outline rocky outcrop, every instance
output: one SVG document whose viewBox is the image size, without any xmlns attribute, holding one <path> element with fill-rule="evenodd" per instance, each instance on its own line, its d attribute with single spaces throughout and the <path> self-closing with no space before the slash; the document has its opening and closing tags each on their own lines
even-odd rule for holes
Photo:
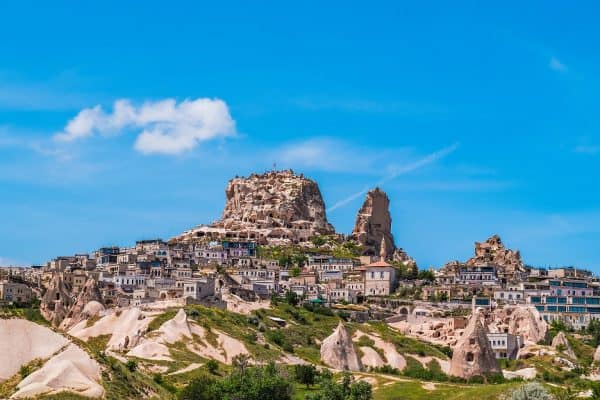
<svg viewBox="0 0 600 400">
<path fill-rule="evenodd" d="M 81 289 L 74 303 L 70 308 L 65 319 L 61 322 L 60 327 L 65 330 L 73 326 L 84 319 L 91 317 L 91 315 L 86 315 L 91 311 L 96 311 L 97 306 L 89 306 L 86 313 L 86 307 L 89 303 L 94 302 L 91 304 L 99 303 L 102 307 L 102 297 L 97 284 L 96 280 L 90 277 Z"/>
<path fill-rule="evenodd" d="M 490 264 L 496 266 L 498 277 L 506 281 L 518 281 L 525 272 L 525 266 L 521 258 L 520 252 L 517 250 L 506 249 L 499 235 L 494 235 L 483 242 L 475 242 L 475 255 L 464 263 L 455 260 L 448 263 L 442 268 L 442 273 L 450 275 L 458 275 L 460 267 L 467 266 L 473 266 Z"/>
<path fill-rule="evenodd" d="M 66 391 L 74 392 L 79 396 L 94 398 L 102 398 L 104 390 L 101 384 L 101 366 L 83 350 L 74 344 L 70 344 L 65 350 L 54 356 L 49 360 L 38 370 L 33 372 L 20 382 L 17 387 L 17 391 L 10 398 L 37 398 L 41 395 L 61 394 Z"/>
<path fill-rule="evenodd" d="M 482 323 L 482 318 L 477 311 L 471 317 L 470 321 L 453 351 L 453 356 L 450 365 L 449 375 L 455 376 L 467 379 L 476 376 L 480 376 L 484 377 L 491 374 L 500 373 L 500 369 L 488 339 L 486 329 Z"/>
<path fill-rule="evenodd" d="M 509 278 L 514 278 L 516 274 L 525 272 L 525 267 L 519 251 L 505 248 L 505 247 L 499 235 L 494 235 L 483 242 L 475 242 L 475 256 L 467 261 L 467 265 L 474 265 L 487 263 L 496 264 L 499 268 L 498 272 Z"/>
<path fill-rule="evenodd" d="M 561 330 L 554 338 L 551 345 L 554 349 L 562 353 L 568 357 L 576 360 L 577 358 L 565 334 Z"/>
<path fill-rule="evenodd" d="M 495 319 L 494 324 L 498 332 L 507 332 L 515 335 L 519 335 L 523 337 L 524 341 L 533 344 L 537 343 L 545 339 L 548 331 L 548 324 L 544 321 L 539 312 L 534 306 L 515 305 L 517 306 L 507 306 L 501 309 L 497 309 L 494 314 Z"/>
<path fill-rule="evenodd" d="M 211 225 L 198 227 L 181 235 L 179 239 L 200 238 L 231 238 L 255 240 L 262 244 L 309 243 L 310 238 L 316 235 L 326 235 L 335 233 L 333 226 L 327 221 L 325 205 L 317 182 L 288 170 L 284 171 L 272 171 L 262 174 L 253 174 L 247 177 L 237 177 L 229 181 L 226 191 L 226 203 L 221 219 Z"/>
<path fill-rule="evenodd" d="M 386 257 L 390 258 L 396 249 L 393 236 L 391 232 L 391 216 L 389 210 L 389 199 L 386 193 L 379 188 L 375 188 L 367 193 L 366 198 L 357 215 L 355 225 L 351 237 L 355 241 L 362 246 L 364 254 L 373 256 L 379 254 L 380 245 L 384 238 L 387 245 L 387 252 Z"/>
<path fill-rule="evenodd" d="M 391 229 L 392 220 L 389 210 L 389 199 L 386 193 L 379 188 L 375 188 L 367 193 L 365 200 L 357 215 L 354 228 L 350 238 L 350 240 L 361 246 L 363 255 L 370 256 L 380 255 L 381 244 L 385 242 L 385 259 L 390 259 L 401 263 L 411 268 L 417 269 L 416 262 L 401 248 L 396 247 Z"/>
<path fill-rule="evenodd" d="M 340 370 L 360 371 L 362 369 L 362 365 L 354 346 L 351 338 L 345 326 L 340 322 L 334 332 L 323 341 L 320 351 L 321 359 L 325 364 L 333 368 Z"/>
<path fill-rule="evenodd" d="M 66 316 L 74 301 L 71 295 L 71 288 L 69 284 L 64 281 L 60 272 L 54 272 L 51 280 L 42 298 L 40 305 L 40 310 L 45 319 L 51 322 L 53 326 L 59 326 Z"/>
</svg>

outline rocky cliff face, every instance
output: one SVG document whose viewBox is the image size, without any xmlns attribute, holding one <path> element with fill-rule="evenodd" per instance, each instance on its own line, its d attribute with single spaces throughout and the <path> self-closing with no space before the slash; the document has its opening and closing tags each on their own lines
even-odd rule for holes
<svg viewBox="0 0 600 400">
<path fill-rule="evenodd" d="M 339 324 L 333 333 L 323 341 L 320 351 L 321 359 L 326 365 L 339 370 L 361 371 L 362 365 L 354 346 L 351 338 L 345 326 L 340 322 Z"/>
<path fill-rule="evenodd" d="M 485 376 L 495 373 L 500 373 L 500 369 L 486 334 L 488 333 L 482 322 L 482 316 L 476 311 L 471 317 L 470 321 L 453 351 L 453 356 L 451 361 L 449 374 L 455 376 L 463 378 L 470 378 L 476 376 Z"/>
<path fill-rule="evenodd" d="M 269 172 L 262 174 L 253 174 L 248 177 L 237 178 L 231 179 L 226 189 L 226 203 L 221 220 L 214 223 L 211 227 L 234 231 L 253 231 L 256 237 L 264 237 L 268 239 L 282 239 L 295 242 L 304 241 L 317 234 L 334 234 L 334 228 L 326 219 L 325 205 L 317 183 L 290 170 Z"/>
<path fill-rule="evenodd" d="M 368 192 L 365 200 L 357 215 L 355 224 L 351 238 L 363 247 L 364 254 L 373 256 L 379 254 L 380 246 L 384 237 L 387 245 L 387 257 L 391 257 L 396 249 L 393 236 L 391 232 L 391 216 L 389 210 L 389 199 L 386 193 L 378 188 Z"/>
<path fill-rule="evenodd" d="M 389 210 L 389 199 L 386 193 L 379 188 L 375 188 L 367 193 L 365 200 L 357 215 L 355 225 L 352 233 L 350 239 L 363 247 L 363 255 L 375 256 L 380 254 L 380 247 L 383 239 L 385 239 L 386 249 L 385 258 L 403 262 L 407 265 L 416 266 L 416 262 L 402 249 L 396 247 L 391 229 L 392 220 Z"/>
</svg>

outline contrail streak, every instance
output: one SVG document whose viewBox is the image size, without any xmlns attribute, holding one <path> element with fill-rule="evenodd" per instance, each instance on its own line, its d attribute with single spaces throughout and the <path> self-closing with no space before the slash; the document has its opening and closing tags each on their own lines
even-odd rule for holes
<svg viewBox="0 0 600 400">
<path fill-rule="evenodd" d="M 387 182 L 407 173 L 411 172 L 442 159 L 453 152 L 460 146 L 457 142 L 455 144 L 432 153 L 410 164 L 401 167 L 384 177 L 375 184 L 375 186 L 380 186 Z M 333 211 L 348 204 L 357 198 L 367 193 L 370 187 L 366 187 L 359 191 L 337 202 L 325 211 L 329 212 Z"/>
</svg>

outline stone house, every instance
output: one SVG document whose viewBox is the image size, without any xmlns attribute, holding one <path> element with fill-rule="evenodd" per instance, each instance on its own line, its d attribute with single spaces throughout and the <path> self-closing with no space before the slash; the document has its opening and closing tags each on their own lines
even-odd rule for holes
<svg viewBox="0 0 600 400">
<path fill-rule="evenodd" d="M 20 283 L 4 281 L 5 282 L 0 282 L 0 300 L 7 302 L 12 302 L 24 304 L 26 303 L 30 303 L 33 298 L 33 292 L 27 285 Z"/>
</svg>

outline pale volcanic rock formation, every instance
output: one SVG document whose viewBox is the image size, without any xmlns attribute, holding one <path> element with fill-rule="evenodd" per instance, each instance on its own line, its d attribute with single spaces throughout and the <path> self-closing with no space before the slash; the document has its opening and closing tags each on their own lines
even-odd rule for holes
<svg viewBox="0 0 600 400">
<path fill-rule="evenodd" d="M 174 240 L 186 240 L 206 237 L 213 238 L 235 238 L 255 240 L 264 244 L 298 243 L 309 242 L 310 238 L 316 235 L 327 235 L 336 233 L 333 227 L 327 220 L 325 205 L 319 188 L 316 182 L 290 170 L 267 172 L 263 174 L 253 174 L 247 177 L 237 177 L 229 181 L 226 191 L 226 203 L 221 219 L 208 226 L 200 226 L 184 233 Z"/>
<path fill-rule="evenodd" d="M 101 379 L 101 366 L 84 351 L 74 344 L 70 344 L 66 349 L 50 359 L 38 370 L 30 374 L 17 385 L 18 391 L 10 398 L 28 398 L 59 393 L 66 391 L 73 392 L 81 396 L 93 398 L 103 397 L 104 389 L 99 383 Z"/>
<path fill-rule="evenodd" d="M 21 319 L 0 319 L 0 358 L 2 361 L 0 364 L 0 381 L 6 380 L 18 372 L 20 367 L 36 359 L 45 359 L 51 356 L 69 343 L 67 339 L 59 334 L 45 327 L 36 324 L 30 321 Z"/>
<path fill-rule="evenodd" d="M 453 350 L 453 356 L 450 365 L 449 375 L 465 378 L 470 378 L 476 376 L 484 376 L 495 373 L 501 373 L 500 369 L 488 339 L 486 329 L 481 321 L 481 317 L 477 311 L 472 316 L 462 336 Z"/>
<path fill-rule="evenodd" d="M 180 340 L 192 338 L 192 333 L 188 324 L 187 316 L 184 310 L 180 309 L 174 318 L 163 323 L 156 332 L 153 332 L 147 337 L 142 338 L 137 345 L 130 350 L 126 355 L 153 360 L 163 360 L 168 361 L 172 360 L 167 344 L 172 344 Z"/>
<path fill-rule="evenodd" d="M 213 359 L 226 364 L 231 364 L 234 357 L 240 354 L 250 355 L 250 353 L 242 342 L 224 333 L 214 329 L 210 332 L 215 336 L 215 345 L 211 344 L 205 328 L 198 325 L 193 321 L 189 321 L 184 309 L 180 309 L 175 317 L 162 324 L 157 331 L 147 333 L 126 355 L 151 360 L 173 361 L 168 346 L 183 340 L 188 350 L 208 359 Z"/>
<path fill-rule="evenodd" d="M 373 346 L 375 349 L 368 347 L 367 348 L 363 347 L 360 348 L 363 353 L 363 357 L 361 359 L 363 366 L 372 367 L 378 367 L 386 364 L 399 370 L 403 370 L 406 366 L 406 361 L 404 357 L 397 352 L 395 345 L 389 342 L 385 341 L 377 335 L 373 334 L 368 334 L 361 331 L 356 331 L 352 338 L 354 342 L 358 342 L 363 335 L 368 338 L 373 342 Z M 380 357 L 382 365 L 377 365 L 378 363 L 377 356 L 379 356 L 378 349 L 385 356 L 385 361 Z"/>
<path fill-rule="evenodd" d="M 67 329 L 81 321 L 90 317 L 92 315 L 88 315 L 84 311 L 89 303 L 100 304 L 102 307 L 102 297 L 97 284 L 96 280 L 90 277 L 81 289 L 74 303 L 69 310 L 65 318 L 60 325 L 61 329 Z"/>
<path fill-rule="evenodd" d="M 64 281 L 60 272 L 54 272 L 48 287 L 41 300 L 40 306 L 40 310 L 44 318 L 52 323 L 53 326 L 58 326 L 68 314 L 69 310 L 75 301 L 71 295 L 72 289 L 68 283 Z"/>
<path fill-rule="evenodd" d="M 274 228 L 297 229 L 295 225 L 304 226 L 315 233 L 329 234 L 334 232 L 333 228 L 327 221 L 325 213 L 325 205 L 317 183 L 301 175 L 297 175 L 292 171 L 275 171 L 262 174 L 254 174 L 246 178 L 235 178 L 230 181 L 226 189 L 226 203 L 222 219 L 214 225 L 231 228 L 240 224 L 260 228 Z"/>
<path fill-rule="evenodd" d="M 73 326 L 68 332 L 71 335 L 85 341 L 91 338 L 102 335 L 112 335 L 107 345 L 107 350 L 119 351 L 133 348 L 137 345 L 145 332 L 152 318 L 147 316 L 137 307 L 123 309 L 119 309 L 110 314 L 106 315 L 101 318 L 91 326 L 87 326 L 87 321 L 84 320 Z"/>
<path fill-rule="evenodd" d="M 387 244 L 387 258 L 391 257 L 395 250 L 395 245 L 393 236 L 391 232 L 391 216 L 389 210 L 389 199 L 385 192 L 377 188 L 367 193 L 365 200 L 357 215 L 355 225 L 351 237 L 354 240 L 363 247 L 364 254 L 373 256 L 379 254 L 380 245 L 384 237 Z"/>
<path fill-rule="evenodd" d="M 507 332 L 511 334 L 523 336 L 524 342 L 531 344 L 535 344 L 545 339 L 548 331 L 548 324 L 544 321 L 539 312 L 534 306 L 517 305 L 513 306 L 505 306 L 504 308 L 495 310 L 494 315 L 494 321 L 490 326 L 494 327 L 497 332 Z"/>
<path fill-rule="evenodd" d="M 554 338 L 551 345 L 555 350 L 560 351 L 565 355 L 572 359 L 577 359 L 577 358 L 565 334 L 561 330 Z"/>
<path fill-rule="evenodd" d="M 493 235 L 484 242 L 475 242 L 475 256 L 467 261 L 467 265 L 474 265 L 486 263 L 496 264 L 499 268 L 499 273 L 511 278 L 517 274 L 526 271 L 519 250 L 506 249 L 499 235 Z"/>
<path fill-rule="evenodd" d="M 320 351 L 321 359 L 325 364 L 333 368 L 340 370 L 360 371 L 362 369 L 362 365 L 354 346 L 351 338 L 345 326 L 340 322 L 334 332 L 323 341 Z"/>
<path fill-rule="evenodd" d="M 459 275 L 459 270 L 463 265 L 473 266 L 490 264 L 497 267 L 497 273 L 500 278 L 509 281 L 517 281 L 525 271 L 525 266 L 518 250 L 507 249 L 498 235 L 494 235 L 483 242 L 475 242 L 475 255 L 464 263 L 455 260 L 448 263 L 441 269 L 444 274 Z"/>
<path fill-rule="evenodd" d="M 597 362 L 600 361 L 600 346 L 598 346 L 595 351 L 594 355 L 593 360 Z"/>
</svg>

